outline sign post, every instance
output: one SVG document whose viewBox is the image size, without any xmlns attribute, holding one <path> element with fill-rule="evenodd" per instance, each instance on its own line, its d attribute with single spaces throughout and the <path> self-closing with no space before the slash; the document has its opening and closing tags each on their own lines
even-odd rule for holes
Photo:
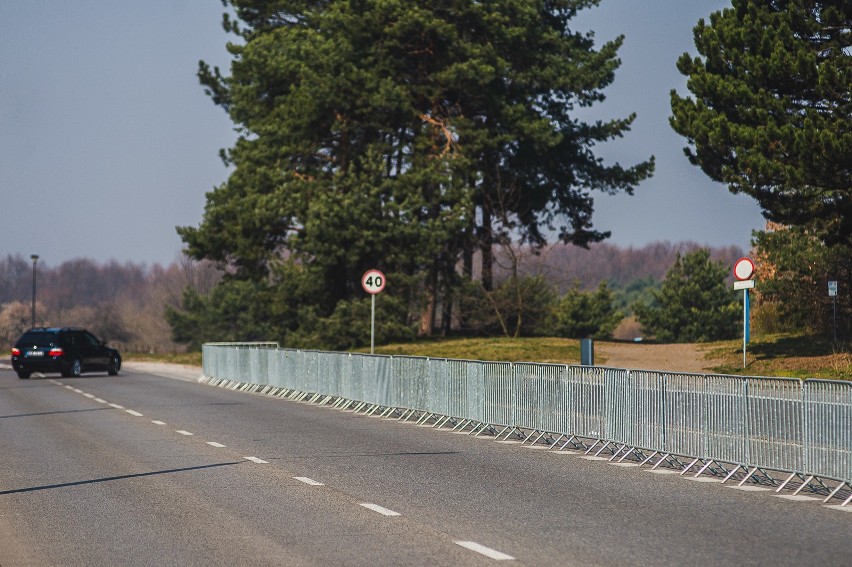
<svg viewBox="0 0 852 567">
<path fill-rule="evenodd" d="M 748 290 L 755 287 L 755 282 L 752 278 L 755 268 L 753 261 L 748 258 L 741 258 L 734 265 L 733 273 L 736 279 L 733 286 L 735 290 L 743 290 L 743 368 L 746 368 L 747 364 L 746 352 L 747 344 L 750 338 L 750 313 L 749 292 Z"/>
<path fill-rule="evenodd" d="M 835 279 L 831 281 L 828 281 L 828 295 L 833 298 L 833 330 L 834 342 L 837 343 L 836 322 L 836 309 L 838 289 L 838 283 Z"/>
<path fill-rule="evenodd" d="M 364 291 L 371 295 L 371 346 L 370 353 L 374 355 L 375 339 L 375 313 L 376 295 L 383 291 L 386 284 L 386 279 L 383 273 L 376 269 L 371 269 L 363 274 L 361 280 L 361 284 Z"/>
</svg>

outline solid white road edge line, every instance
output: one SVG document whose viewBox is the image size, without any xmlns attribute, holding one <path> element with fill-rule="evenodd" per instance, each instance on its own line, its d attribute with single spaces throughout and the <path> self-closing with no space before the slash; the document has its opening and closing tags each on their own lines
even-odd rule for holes
<svg viewBox="0 0 852 567">
<path fill-rule="evenodd" d="M 98 403 L 106 404 L 108 403 L 107 401 L 100 398 L 94 398 L 94 401 Z"/>
<path fill-rule="evenodd" d="M 88 393 L 83 393 L 82 395 L 90 399 L 94 399 L 95 397 L 95 395 Z"/>
<path fill-rule="evenodd" d="M 463 547 L 495 560 L 514 560 L 514 557 L 471 541 L 455 541 L 456 544 Z"/>
<path fill-rule="evenodd" d="M 295 476 L 294 479 L 303 483 L 313 486 L 324 486 L 324 484 L 314 480 L 307 477 L 303 477 Z"/>
<path fill-rule="evenodd" d="M 400 516 L 401 514 L 378 505 L 370 503 L 360 503 L 360 506 L 364 507 L 385 516 Z"/>
</svg>

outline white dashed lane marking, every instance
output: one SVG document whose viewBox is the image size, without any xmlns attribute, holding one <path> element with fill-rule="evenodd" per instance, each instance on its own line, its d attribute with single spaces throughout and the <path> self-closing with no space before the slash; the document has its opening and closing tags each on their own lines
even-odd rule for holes
<svg viewBox="0 0 852 567">
<path fill-rule="evenodd" d="M 514 560 L 514 557 L 472 541 L 455 541 L 456 544 L 470 550 L 495 560 Z"/>
<path fill-rule="evenodd" d="M 63 386 L 67 389 L 71 390 L 99 403 L 106 404 L 115 409 L 120 409 L 133 416 L 142 418 L 143 414 L 134 410 L 128 409 L 121 405 L 113 403 L 109 403 L 108 401 L 68 385 Z M 268 462 L 256 457 L 245 457 L 245 459 L 258 464 L 268 464 Z M 217 448 L 225 448 L 226 445 L 213 441 L 208 441 L 207 444 Z M 176 430 L 177 433 L 186 436 L 194 436 L 194 433 L 184 430 Z M 158 420 L 151 420 L 151 423 L 156 425 L 165 426 L 165 422 Z M 308 479 L 302 481 L 304 482 L 322 486 L 322 483 L 317 483 Z M 63 385 L 59 382 L 54 382 L 58 385 Z M 299 477 L 300 479 L 307 477 Z"/>
<path fill-rule="evenodd" d="M 378 505 L 370 503 L 360 503 L 361 506 L 383 515 L 391 517 L 392 516 L 400 516 L 401 514 Z"/>
<path fill-rule="evenodd" d="M 324 486 L 324 484 L 314 480 L 307 477 L 301 477 L 297 476 L 292 478 L 306 484 L 313 486 Z"/>
</svg>

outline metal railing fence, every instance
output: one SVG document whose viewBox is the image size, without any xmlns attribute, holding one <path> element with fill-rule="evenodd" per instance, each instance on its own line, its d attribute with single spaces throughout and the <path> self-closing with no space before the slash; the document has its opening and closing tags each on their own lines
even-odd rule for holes
<svg viewBox="0 0 852 567">
<path fill-rule="evenodd" d="M 776 470 L 840 481 L 852 485 L 852 382 L 693 374 L 549 364 L 492 362 L 281 349 L 271 345 L 206 344 L 203 348 L 203 374 L 212 379 L 265 386 L 349 400 L 377 407 L 415 411 L 491 426 L 593 439 L 666 454 L 735 464 L 742 467 Z"/>
</svg>

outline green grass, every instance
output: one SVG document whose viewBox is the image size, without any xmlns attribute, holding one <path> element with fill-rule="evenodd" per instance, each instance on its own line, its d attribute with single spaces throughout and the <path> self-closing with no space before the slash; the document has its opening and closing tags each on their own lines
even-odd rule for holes
<svg viewBox="0 0 852 567">
<path fill-rule="evenodd" d="M 714 364 L 713 371 L 724 374 L 779 377 L 820 378 L 852 380 L 852 349 L 849 344 L 837 345 L 823 338 L 807 335 L 778 335 L 757 336 L 747 347 L 747 368 L 742 368 L 742 340 L 725 341 L 701 345 L 708 359 Z M 580 360 L 579 340 L 555 338 L 452 338 L 423 340 L 415 342 L 376 346 L 376 354 L 495 361 L 578 364 Z M 124 355 L 125 360 L 163 362 L 201 366 L 201 352 L 180 354 L 145 354 L 129 353 Z M 361 353 L 369 352 L 369 347 L 352 350 Z M 599 355 L 595 362 L 600 365 L 607 364 Z"/>
<path fill-rule="evenodd" d="M 122 357 L 124 361 L 150 362 L 159 362 L 197 366 L 201 366 L 202 362 L 201 352 L 189 352 L 185 353 L 159 354 L 137 353 L 122 353 Z"/>
<path fill-rule="evenodd" d="M 375 350 L 376 354 L 415 356 L 492 361 L 559 363 L 580 363 L 580 350 L 579 341 L 574 339 L 547 338 L 450 338 L 377 346 Z M 370 352 L 368 347 L 352 350 L 359 353 Z"/>
<path fill-rule="evenodd" d="M 820 337 L 790 334 L 755 337 L 747 347 L 747 368 L 742 367 L 742 340 L 724 341 L 701 345 L 710 360 L 718 363 L 712 371 L 723 374 L 780 377 L 839 379 L 852 380 L 852 357 L 849 346 L 837 345 Z M 450 338 L 377 346 L 376 353 L 382 354 L 497 361 L 557 363 L 578 364 L 580 359 L 579 341 L 574 339 L 542 338 L 476 338 Z M 369 352 L 369 348 L 361 348 L 353 352 Z M 597 364 L 607 363 L 601 357 L 597 357 Z"/>
<path fill-rule="evenodd" d="M 746 346 L 746 357 L 747 367 L 743 369 L 742 341 L 728 341 L 714 344 L 707 357 L 718 361 L 719 365 L 713 371 L 728 374 L 802 378 L 816 378 L 852 380 L 852 355 L 848 344 L 837 344 L 823 337 L 803 334 L 774 334 L 757 337 Z"/>
</svg>

